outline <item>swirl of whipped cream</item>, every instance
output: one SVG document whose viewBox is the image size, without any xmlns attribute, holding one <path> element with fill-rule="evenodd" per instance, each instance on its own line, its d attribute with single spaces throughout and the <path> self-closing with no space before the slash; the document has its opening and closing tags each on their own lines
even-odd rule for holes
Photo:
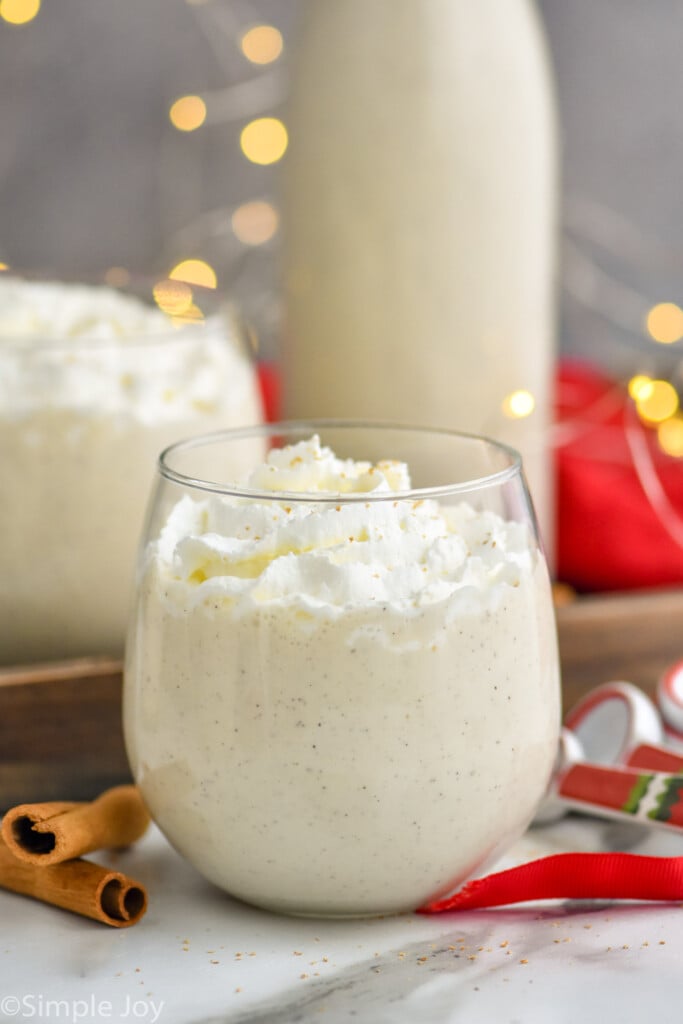
<svg viewBox="0 0 683 1024">
<path fill-rule="evenodd" d="M 447 507 L 433 500 L 413 500 L 402 495 L 411 488 L 407 465 L 394 462 L 369 463 L 338 459 L 316 436 L 297 444 L 270 452 L 264 464 L 254 470 L 245 483 L 251 490 L 281 492 L 273 501 L 214 495 L 198 502 L 186 495 L 173 509 L 153 552 L 168 600 L 182 606 L 225 599 L 246 610 L 257 605 L 286 604 L 333 612 L 353 608 L 389 605 L 406 613 L 459 594 L 462 598 L 489 596 L 500 587 L 517 586 L 532 564 L 532 550 L 527 528 L 488 512 L 477 512 L 466 502 Z M 283 501 L 282 492 L 305 494 L 307 501 Z M 339 503 L 315 501 L 316 496 L 340 495 Z M 368 495 L 368 501 L 344 502 L 344 495 Z"/>
</svg>

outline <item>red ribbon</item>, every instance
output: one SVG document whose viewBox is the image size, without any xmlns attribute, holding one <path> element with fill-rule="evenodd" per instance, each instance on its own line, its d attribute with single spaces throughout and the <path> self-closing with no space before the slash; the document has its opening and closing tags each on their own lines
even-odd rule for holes
<svg viewBox="0 0 683 1024">
<path fill-rule="evenodd" d="M 562 898 L 580 899 L 585 898 L 673 901 L 683 900 L 683 857 L 658 857 L 624 853 L 563 853 L 546 857 L 471 881 L 452 896 L 426 904 L 417 911 L 423 914 L 433 914 L 451 910 L 464 910 L 499 906 L 529 901 Z"/>
</svg>

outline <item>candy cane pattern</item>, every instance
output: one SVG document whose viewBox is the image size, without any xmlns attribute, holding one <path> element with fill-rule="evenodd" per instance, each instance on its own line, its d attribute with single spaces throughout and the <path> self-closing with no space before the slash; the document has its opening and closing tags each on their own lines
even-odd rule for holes
<svg viewBox="0 0 683 1024">
<path fill-rule="evenodd" d="M 580 763 L 571 767 L 561 779 L 558 792 L 561 797 L 576 804 L 602 809 L 613 814 L 623 815 L 636 820 L 683 828 L 683 775 L 670 775 L 662 773 L 642 773 L 635 771 Z"/>
<path fill-rule="evenodd" d="M 655 795 L 656 806 L 650 809 L 646 814 L 650 819 L 677 826 L 683 827 L 683 775 L 658 776 L 657 781 L 661 788 Z"/>
</svg>

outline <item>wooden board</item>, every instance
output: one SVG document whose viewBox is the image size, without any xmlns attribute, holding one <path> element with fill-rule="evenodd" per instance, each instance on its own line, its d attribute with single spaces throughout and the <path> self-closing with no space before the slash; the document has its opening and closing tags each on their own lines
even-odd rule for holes
<svg viewBox="0 0 683 1024">
<path fill-rule="evenodd" d="M 558 630 L 565 710 L 596 685 L 609 680 L 626 680 L 639 686 L 654 698 L 658 680 L 669 665 L 683 659 L 683 590 L 664 591 L 584 598 L 557 609 Z"/>
<path fill-rule="evenodd" d="M 31 667 L 0 669 L 0 809 L 30 800 L 90 799 L 109 786 L 130 779 L 121 726 L 121 663 L 104 657 Z M 669 664 L 683 658 L 683 590 L 652 593 L 590 597 L 559 607 L 557 612 L 565 710 L 594 686 L 609 680 L 626 679 L 653 695 L 658 678 Z"/>
<path fill-rule="evenodd" d="M 121 726 L 121 664 L 111 659 L 84 659 L 56 664 L 0 670 L 0 810 L 30 800 L 88 799 L 110 786 L 130 778 Z"/>
</svg>

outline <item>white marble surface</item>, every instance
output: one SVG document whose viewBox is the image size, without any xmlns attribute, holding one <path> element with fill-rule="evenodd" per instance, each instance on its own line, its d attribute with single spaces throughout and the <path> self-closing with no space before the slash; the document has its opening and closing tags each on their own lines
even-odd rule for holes
<svg viewBox="0 0 683 1024">
<path fill-rule="evenodd" d="M 0 892 L 0 1021 L 158 1021 L 165 1024 L 354 1022 L 358 1024 L 576 1024 L 639 1024 L 657 1015 L 658 1024 L 677 1024 L 683 1017 L 678 998 L 682 983 L 683 911 L 678 905 L 556 904 L 515 909 L 339 922 L 278 917 L 231 900 L 203 881 L 153 829 L 136 848 L 119 855 L 99 856 L 149 886 L 150 904 L 146 917 L 133 929 L 114 930 L 6 892 Z M 630 848 L 641 852 L 683 855 L 683 840 L 659 833 L 642 833 L 605 823 L 570 820 L 528 833 L 512 853 L 518 861 L 561 849 Z"/>
</svg>

